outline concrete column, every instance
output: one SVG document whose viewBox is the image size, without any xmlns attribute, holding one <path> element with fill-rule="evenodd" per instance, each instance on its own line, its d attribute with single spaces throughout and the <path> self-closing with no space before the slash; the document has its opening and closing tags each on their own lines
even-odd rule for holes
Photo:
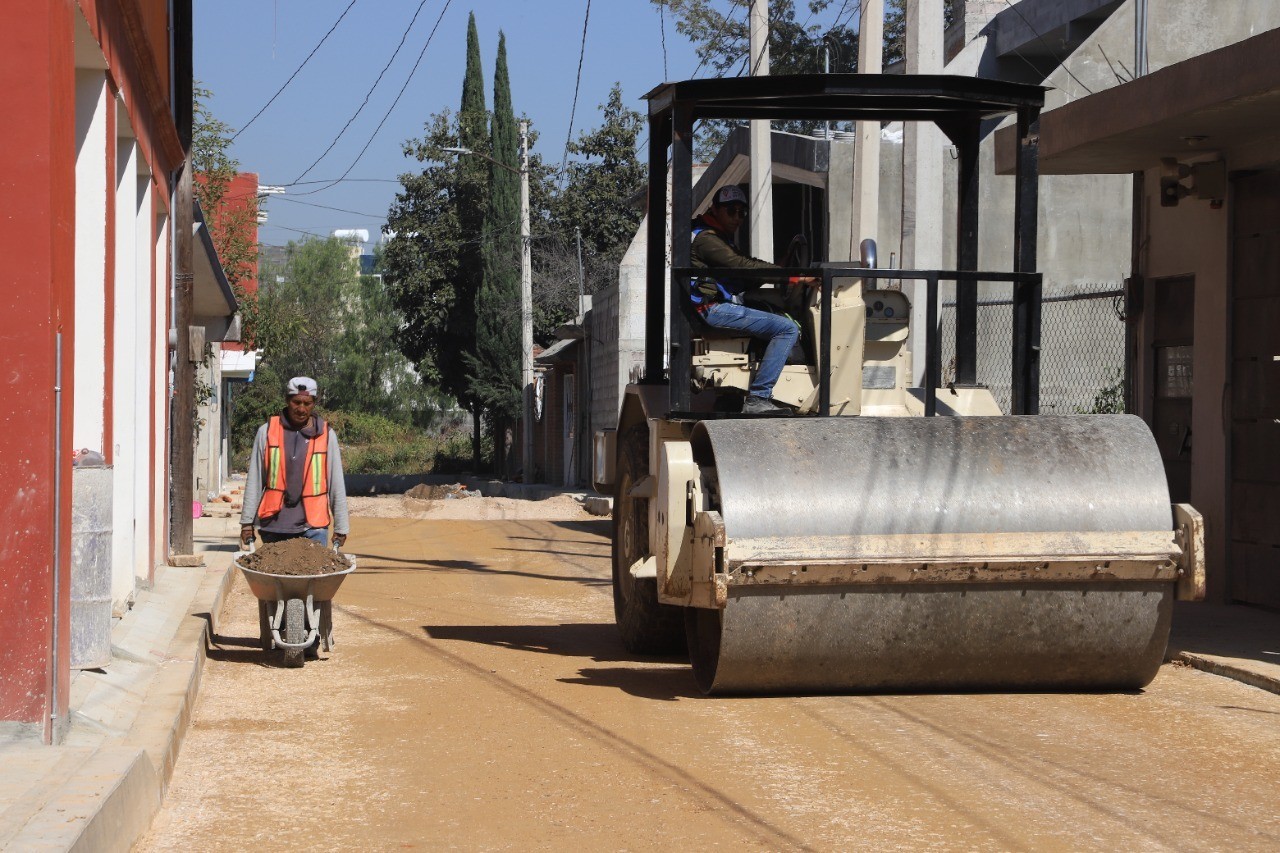
<svg viewBox="0 0 1280 853">
<path fill-rule="evenodd" d="M 152 482 L 150 491 L 151 537 L 148 559 L 148 581 L 154 574 L 154 568 L 167 559 L 169 538 L 168 511 L 169 454 L 166 441 L 169 418 L 169 401 L 171 393 L 169 378 L 171 352 L 168 345 L 168 331 L 172 322 L 173 282 L 170 248 L 171 244 L 170 221 L 166 213 L 160 212 L 156 219 L 154 251 L 153 284 L 155 296 L 153 315 L 153 328 L 150 391 L 152 428 L 149 443 Z"/>
<path fill-rule="evenodd" d="M 115 288 L 113 337 L 112 422 L 113 495 L 112 506 L 112 571 L 111 592 L 114 610 L 121 615 L 134 590 L 135 576 L 133 561 L 136 531 L 145 529 L 146 518 L 135 517 L 136 491 L 145 475 L 145 468 L 137 454 L 136 432 L 145 428 L 145 420 L 137 417 L 138 398 L 135 378 L 138 362 L 146 363 L 148 354 L 145 345 L 146 318 L 139 315 L 138 291 L 147 289 L 140 280 L 136 250 L 138 221 L 137 142 L 129 135 L 121 135 L 116 146 Z M 125 120 L 119 130 L 128 130 Z"/>
<path fill-rule="evenodd" d="M 857 122 L 855 126 L 855 152 L 852 205 L 852 226 L 848 260 L 856 259 L 861 239 L 879 239 L 880 156 L 880 122 Z M 865 3 L 860 20 L 858 68 L 859 73 L 878 74 L 883 70 L 883 29 L 884 7 L 883 0 Z"/>
<path fill-rule="evenodd" d="M 151 574 L 150 545 L 145 532 L 152 529 L 150 514 L 150 474 L 155 464 L 150 454 L 152 430 L 149 403 L 152 399 L 151 376 L 155 338 L 153 319 L 158 301 L 163 314 L 163 298 L 155 295 L 153 212 L 153 199 L 150 175 L 144 172 L 145 163 L 139 159 L 140 167 L 136 177 L 134 247 L 136 285 L 134 307 L 137 336 L 134 349 L 135 359 L 132 366 L 135 425 L 133 432 L 133 457 L 136 463 L 134 499 L 132 516 L 137 525 L 133 539 L 133 550 L 128 561 L 135 578 L 149 579 Z"/>
<path fill-rule="evenodd" d="M 918 269 L 935 269 L 943 266 L 943 148 L 946 143 L 945 136 L 930 122 L 906 122 L 904 129 L 904 185 L 902 219 L 902 267 Z M 906 38 L 905 53 L 907 74 L 940 74 L 943 69 L 943 0 L 906 0 Z M 913 285 L 912 331 L 911 350 L 913 355 L 914 381 L 918 384 L 922 381 L 926 359 L 924 348 L 925 285 L 922 281 Z"/>
<path fill-rule="evenodd" d="M 771 143 L 770 122 L 753 120 L 750 124 L 750 249 L 754 256 L 770 261 L 774 260 Z M 768 16 L 768 0 L 751 0 L 749 21 L 751 76 L 765 76 L 769 75 Z"/>
</svg>

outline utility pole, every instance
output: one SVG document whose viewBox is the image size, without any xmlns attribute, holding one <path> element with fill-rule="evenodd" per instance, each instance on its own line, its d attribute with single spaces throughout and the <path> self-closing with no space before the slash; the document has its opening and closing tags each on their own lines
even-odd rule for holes
<svg viewBox="0 0 1280 853">
<path fill-rule="evenodd" d="M 752 120 L 750 125 L 750 251 L 754 256 L 771 261 L 774 256 L 771 151 L 771 128 L 768 120 Z M 750 76 L 769 76 L 769 25 L 767 0 L 751 0 L 749 18 Z"/>
<path fill-rule="evenodd" d="M 194 393 L 195 368 L 191 356 L 191 327 L 194 321 L 193 294 L 193 232 L 194 198 L 192 157 L 189 153 L 181 170 L 175 195 L 174 216 L 174 314 L 175 347 L 173 353 L 174 386 L 170 414 L 170 554 L 188 555 L 193 552 L 193 522 L 194 414 L 195 410 Z"/>
<path fill-rule="evenodd" d="M 578 305 L 577 312 L 579 315 L 584 314 L 583 301 L 585 285 L 582 253 L 581 228 L 575 228 L 578 271 Z"/>
<path fill-rule="evenodd" d="M 522 419 L 522 446 L 523 482 L 528 484 L 533 478 L 533 374 L 532 357 L 533 337 L 531 271 L 531 240 L 529 204 L 528 121 L 520 121 L 521 146 L 520 185 L 521 271 L 521 373 L 523 406 Z"/>
<path fill-rule="evenodd" d="M 881 130 L 879 122 L 860 121 L 855 124 L 854 177 L 853 185 L 852 224 L 853 231 L 849 243 L 849 260 L 856 258 L 856 248 L 863 239 L 878 239 L 878 223 L 879 215 Z M 881 74 L 883 66 L 883 2 L 872 2 L 865 5 L 860 16 L 858 54 L 858 73 Z"/>
<path fill-rule="evenodd" d="M 902 267 L 909 269 L 938 269 L 942 264 L 943 205 L 942 200 L 944 135 L 931 122 L 906 122 L 904 128 L 903 203 L 902 207 L 901 248 Z M 906 0 L 904 7 L 906 31 L 905 62 L 907 74 L 937 74 L 943 71 L 943 0 Z M 926 327 L 924 282 L 914 282 L 909 349 L 916 354 L 924 353 L 923 339 Z M 926 359 L 917 357 L 914 362 L 914 381 L 917 385 L 923 382 Z"/>
</svg>

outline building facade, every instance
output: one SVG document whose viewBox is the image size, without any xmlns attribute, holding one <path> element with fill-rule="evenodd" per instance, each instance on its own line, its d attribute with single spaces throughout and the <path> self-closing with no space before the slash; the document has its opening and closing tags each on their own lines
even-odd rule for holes
<svg viewBox="0 0 1280 853">
<path fill-rule="evenodd" d="M 176 179 L 187 156 L 190 122 L 190 3 L 180 0 L 54 0 L 7 15 L 6 47 L 0 54 L 0 98 L 12 123 L 0 139 L 0 213 L 7 224 L 0 232 L 0 251 L 12 260 L 0 274 L 7 362 L 0 412 L 5 438 L 0 464 L 6 525 L 0 562 L 0 727 L 55 743 L 65 730 L 72 667 L 78 663 L 72 628 L 82 616 L 94 622 L 92 634 L 106 630 L 168 557 L 171 334 L 175 223 L 193 219 L 173 215 Z M 226 320 L 235 310 L 235 302 L 196 268 L 190 280 L 197 301 L 209 296 L 207 313 Z M 96 575 L 92 592 L 84 592 L 81 571 L 92 562 Z M 87 505 L 100 511 L 94 526 L 84 527 Z M 109 636 L 94 638 L 109 653 Z"/>
</svg>

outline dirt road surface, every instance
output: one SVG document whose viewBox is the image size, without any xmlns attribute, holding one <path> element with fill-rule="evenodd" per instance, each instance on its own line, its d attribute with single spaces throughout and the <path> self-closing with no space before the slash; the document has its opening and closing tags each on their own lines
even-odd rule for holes
<svg viewBox="0 0 1280 853">
<path fill-rule="evenodd" d="M 301 669 L 283 669 L 257 649 L 256 603 L 238 578 L 207 665 L 198 706 L 161 813 L 139 848 L 146 851 L 287 849 L 648 850 L 665 849 L 1280 850 L 1280 696 L 1187 668 L 1166 666 L 1146 691 L 1124 694 L 921 695 L 702 699 L 683 661 L 638 659 L 624 652 L 613 629 L 608 560 L 609 522 L 561 505 L 530 519 L 508 506 L 475 499 L 434 517 L 398 518 L 377 502 L 360 504 L 349 543 L 360 564 L 335 598 L 335 650 Z"/>
</svg>

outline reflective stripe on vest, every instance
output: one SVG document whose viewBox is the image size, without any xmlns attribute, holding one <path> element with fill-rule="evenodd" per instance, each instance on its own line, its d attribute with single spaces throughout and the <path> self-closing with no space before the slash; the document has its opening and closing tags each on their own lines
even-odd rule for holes
<svg viewBox="0 0 1280 853">
<path fill-rule="evenodd" d="M 327 450 L 329 430 L 326 422 L 319 420 L 320 432 L 316 437 L 308 439 L 307 454 L 303 468 L 305 479 L 301 499 L 308 526 L 315 528 L 327 528 L 330 522 Z M 277 515 L 283 507 L 286 489 L 286 465 L 284 459 L 284 430 L 282 418 L 277 415 L 268 420 L 267 443 L 264 453 L 264 493 L 258 509 L 258 519 L 266 520 Z"/>
</svg>

